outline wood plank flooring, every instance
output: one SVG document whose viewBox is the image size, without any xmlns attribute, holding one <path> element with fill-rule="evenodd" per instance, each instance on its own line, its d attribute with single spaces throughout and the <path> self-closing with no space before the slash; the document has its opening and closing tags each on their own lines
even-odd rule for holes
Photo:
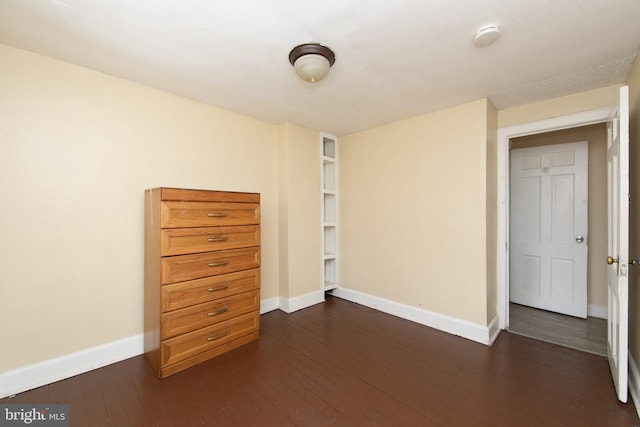
<svg viewBox="0 0 640 427">
<path fill-rule="evenodd" d="M 582 319 L 511 303 L 510 304 L 510 314 L 509 331 L 515 333 L 580 350 L 589 352 L 606 357 L 607 351 L 606 347 L 607 339 L 607 320 L 590 317 Z"/>
<path fill-rule="evenodd" d="M 494 346 L 488 347 L 330 296 L 326 302 L 291 314 L 275 311 L 263 315 L 260 340 L 163 380 L 158 380 L 143 357 L 139 356 L 0 401 L 4 403 L 70 403 L 71 426 L 371 426 L 640 426 L 634 405 L 617 402 L 606 358 L 505 332 L 501 333 Z"/>
</svg>

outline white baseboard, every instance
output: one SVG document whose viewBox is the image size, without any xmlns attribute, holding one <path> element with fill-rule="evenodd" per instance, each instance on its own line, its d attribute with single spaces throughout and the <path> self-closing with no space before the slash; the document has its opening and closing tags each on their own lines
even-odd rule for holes
<svg viewBox="0 0 640 427">
<path fill-rule="evenodd" d="M 629 366 L 628 381 L 628 386 L 629 392 L 637 413 L 640 418 L 640 373 L 633 357 L 632 356 L 631 352 L 629 352 L 628 357 Z"/>
<path fill-rule="evenodd" d="M 271 298 L 261 301 L 261 306 L 260 313 L 263 314 L 279 309 L 287 313 L 291 313 L 325 301 L 324 291 L 317 291 L 300 296 L 294 298 L 276 297 Z"/>
<path fill-rule="evenodd" d="M 55 358 L 9 371 L 0 374 L 0 398 L 6 397 L 67 378 L 139 355 L 144 352 L 144 337 L 142 333 L 128 338 L 122 339 Z"/>
<path fill-rule="evenodd" d="M 500 331 L 497 317 L 493 319 L 489 327 L 429 311 L 367 294 L 361 292 L 340 287 L 332 291 L 332 295 L 353 302 L 418 323 L 477 342 L 487 345 L 492 344 Z"/>
<path fill-rule="evenodd" d="M 279 308 L 287 313 L 291 313 L 298 310 L 306 308 L 311 306 L 325 301 L 324 291 L 319 290 L 298 297 L 292 298 L 288 298 L 280 297 Z"/>
<path fill-rule="evenodd" d="M 140 334 L 135 336 L 111 342 L 45 361 L 8 371 L 0 374 L 0 399 L 42 386 L 139 355 L 144 353 L 144 335 Z M 261 301 L 261 314 L 278 309 L 289 313 L 324 301 L 324 291 L 320 291 L 290 299 L 275 297 Z"/>
<path fill-rule="evenodd" d="M 264 314 L 278 309 L 280 308 L 280 298 L 278 297 L 274 297 L 265 300 L 261 300 L 260 307 L 260 314 Z"/>
<path fill-rule="evenodd" d="M 588 316 L 603 319 L 607 319 L 608 317 L 608 310 L 606 306 L 597 305 L 593 304 L 589 304 L 588 307 Z"/>
<path fill-rule="evenodd" d="M 488 344 L 490 347 L 494 343 L 501 331 L 500 325 L 499 322 L 499 317 L 496 315 L 493 319 L 489 324 L 488 328 L 489 336 L 489 340 Z"/>
</svg>

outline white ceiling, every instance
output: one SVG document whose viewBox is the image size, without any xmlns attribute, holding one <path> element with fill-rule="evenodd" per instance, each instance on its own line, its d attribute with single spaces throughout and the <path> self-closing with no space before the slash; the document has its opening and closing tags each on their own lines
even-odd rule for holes
<svg viewBox="0 0 640 427">
<path fill-rule="evenodd" d="M 273 123 L 288 121 L 319 130 L 341 135 L 489 96 L 499 109 L 624 82 L 640 43 L 640 0 L 326 0 L 319 2 L 289 0 L 0 0 L 0 43 L 41 54 L 185 96 Z M 288 54 L 296 44 L 318 42 L 333 48 L 337 59 L 327 79 L 312 85 L 298 79 L 288 61 Z M 482 49 L 472 46 L 473 33 L 487 23 L 499 24 L 503 36 L 493 45 Z"/>
</svg>

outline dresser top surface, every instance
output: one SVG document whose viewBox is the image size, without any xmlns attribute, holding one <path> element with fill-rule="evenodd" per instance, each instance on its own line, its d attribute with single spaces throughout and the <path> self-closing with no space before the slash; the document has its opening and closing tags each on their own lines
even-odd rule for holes
<svg viewBox="0 0 640 427">
<path fill-rule="evenodd" d="M 166 187 L 159 187 L 152 189 L 146 191 L 151 192 L 158 192 L 160 201 L 191 201 L 214 202 L 252 203 L 260 203 L 260 193 L 236 192 L 212 190 L 186 189 Z"/>
</svg>

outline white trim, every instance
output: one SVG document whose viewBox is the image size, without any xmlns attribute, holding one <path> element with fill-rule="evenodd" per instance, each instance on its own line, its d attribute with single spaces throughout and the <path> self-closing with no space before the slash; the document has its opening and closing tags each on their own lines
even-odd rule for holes
<svg viewBox="0 0 640 427">
<path fill-rule="evenodd" d="M 587 309 L 587 313 L 589 317 L 592 317 L 602 319 L 608 319 L 608 310 L 607 306 L 596 305 L 594 304 L 589 304 Z"/>
<path fill-rule="evenodd" d="M 498 336 L 501 331 L 500 327 L 499 326 L 499 319 L 497 314 L 489 324 L 488 328 L 489 338 L 489 342 L 487 343 L 490 347 L 494 343 Z"/>
<path fill-rule="evenodd" d="M 311 306 L 325 301 L 324 291 L 320 290 L 296 297 L 290 299 L 282 297 L 279 298 L 279 308 L 287 313 L 291 313 Z"/>
<path fill-rule="evenodd" d="M 632 356 L 631 352 L 629 352 L 628 357 L 629 373 L 629 377 L 628 386 L 630 394 L 638 415 L 640 418 L 640 373 L 633 357 Z"/>
<path fill-rule="evenodd" d="M 0 375 L 0 398 L 6 397 L 77 375 L 142 354 L 144 350 L 144 334 L 134 336 L 89 348 L 59 357 L 5 372 Z"/>
<path fill-rule="evenodd" d="M 498 271 L 497 310 L 500 328 L 508 329 L 509 312 L 508 314 L 509 302 L 508 284 L 509 280 L 508 261 L 509 199 L 508 201 L 509 187 L 508 177 L 509 169 L 509 140 L 515 137 L 582 126 L 610 121 L 615 115 L 616 107 L 607 107 L 590 111 L 567 115 L 498 129 L 498 186 L 497 190 L 498 202 L 497 271 Z"/>
<path fill-rule="evenodd" d="M 418 323 L 486 345 L 490 345 L 497 336 L 499 332 L 497 317 L 492 322 L 490 327 L 485 326 L 433 312 L 377 297 L 357 291 L 340 287 L 332 291 L 332 295 L 353 302 L 408 320 Z"/>
<path fill-rule="evenodd" d="M 265 300 L 261 300 L 260 309 L 260 314 L 264 314 L 278 309 L 280 308 L 280 298 L 278 297 L 274 297 Z"/>
</svg>

